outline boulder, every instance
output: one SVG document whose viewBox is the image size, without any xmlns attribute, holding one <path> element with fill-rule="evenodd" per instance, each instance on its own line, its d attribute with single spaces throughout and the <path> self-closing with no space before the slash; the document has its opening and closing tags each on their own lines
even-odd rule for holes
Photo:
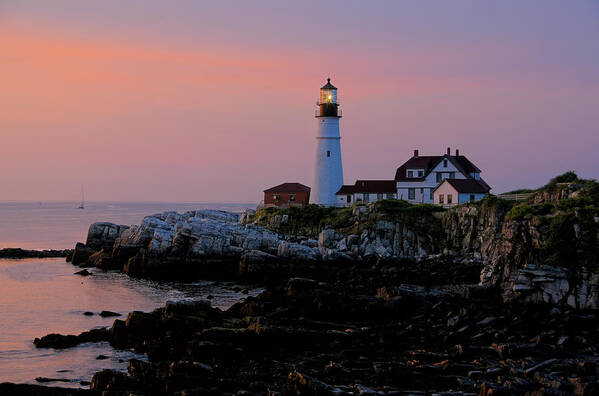
<svg viewBox="0 0 599 396">
<path fill-rule="evenodd" d="M 102 317 L 117 317 L 122 315 L 116 312 L 104 310 L 102 311 L 101 311 L 99 315 Z"/>
<path fill-rule="evenodd" d="M 86 244 L 90 249 L 99 250 L 105 247 L 111 249 L 115 241 L 129 226 L 122 225 L 106 222 L 97 222 L 90 225 L 88 232 Z"/>
<path fill-rule="evenodd" d="M 313 262 L 318 260 L 320 254 L 318 249 L 313 248 L 297 243 L 290 242 L 286 241 L 281 241 L 279 244 L 277 254 L 280 257 L 291 259 L 295 261 Z"/>
<path fill-rule="evenodd" d="M 277 257 L 268 253 L 257 250 L 252 250 L 243 254 L 240 260 L 239 271 L 240 275 L 250 277 L 263 275 L 277 270 L 278 261 Z"/>
<path fill-rule="evenodd" d="M 336 243 L 336 233 L 334 229 L 324 229 L 319 235 L 319 240 L 318 238 L 319 246 L 319 247 L 324 248 L 331 248 L 335 247 Z"/>
<path fill-rule="evenodd" d="M 124 373 L 119 371 L 107 369 L 96 373 L 93 375 L 90 386 L 90 390 L 98 392 L 109 391 L 107 392 L 122 391 L 132 389 L 131 378 Z"/>
<path fill-rule="evenodd" d="M 87 342 L 92 342 L 109 341 L 110 332 L 105 328 L 98 329 L 94 329 L 82 333 L 78 335 L 64 335 L 53 333 L 39 338 L 35 338 L 33 343 L 38 348 L 51 348 L 60 349 L 69 348 Z"/>
<path fill-rule="evenodd" d="M 72 259 L 71 261 L 73 265 L 84 266 L 86 265 L 88 260 L 90 256 L 96 252 L 95 250 L 89 247 L 82 243 L 78 242 L 75 247 L 73 251 Z"/>
<path fill-rule="evenodd" d="M 116 265 L 114 261 L 110 252 L 107 252 L 103 249 L 91 255 L 88 259 L 87 264 L 94 267 L 102 269 L 120 269 L 120 266 Z"/>
</svg>

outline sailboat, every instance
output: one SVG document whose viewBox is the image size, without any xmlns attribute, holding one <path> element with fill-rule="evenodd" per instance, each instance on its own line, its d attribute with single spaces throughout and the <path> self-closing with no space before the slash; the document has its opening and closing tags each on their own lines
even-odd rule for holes
<svg viewBox="0 0 599 396">
<path fill-rule="evenodd" d="M 78 209 L 83 209 L 85 208 L 84 199 L 84 194 L 83 183 L 81 186 L 81 201 L 79 206 Z"/>
</svg>

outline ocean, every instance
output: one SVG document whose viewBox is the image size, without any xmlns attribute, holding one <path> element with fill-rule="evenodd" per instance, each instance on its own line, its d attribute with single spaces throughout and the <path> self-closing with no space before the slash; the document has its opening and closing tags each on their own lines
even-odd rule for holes
<svg viewBox="0 0 599 396">
<path fill-rule="evenodd" d="M 107 343 L 90 343 L 63 350 L 34 348 L 33 339 L 50 333 L 75 334 L 94 328 L 111 326 L 115 318 L 102 318 L 98 314 L 102 309 L 122 313 L 121 320 L 132 310 L 150 311 L 170 301 L 206 299 L 209 294 L 214 297 L 211 301 L 213 306 L 225 309 L 247 296 L 231 283 L 216 283 L 207 281 L 189 282 L 159 282 L 131 278 L 117 271 L 100 271 L 92 268 L 93 276 L 82 277 L 73 273 L 80 269 L 65 262 L 64 258 L 46 259 L 0 259 L 0 382 L 35 383 L 38 376 L 64 380 L 59 382 L 48 382 L 43 385 L 70 387 L 86 387 L 80 383 L 90 381 L 93 373 L 108 368 L 125 371 L 128 359 L 146 357 L 127 350 L 115 350 Z M 253 205 L 235 204 L 124 203 L 90 203 L 82 210 L 72 203 L 21 203 L 2 202 L 0 206 L 0 247 L 18 247 L 30 249 L 55 249 L 72 248 L 76 241 L 85 241 L 89 224 L 96 221 L 109 221 L 121 224 L 137 224 L 144 216 L 167 210 L 182 211 L 207 208 L 234 211 L 240 211 Z M 261 289 L 249 289 L 248 295 L 256 295 Z M 93 316 L 83 315 L 86 311 L 94 312 Z M 95 359 L 102 354 L 108 359 Z"/>
<path fill-rule="evenodd" d="M 179 203 L 154 203 L 90 202 L 85 204 L 85 209 L 78 209 L 78 203 L 68 202 L 0 202 L 0 248 L 15 247 L 27 249 L 60 249 L 73 248 L 77 241 L 85 242 L 89 225 L 94 222 L 105 221 L 128 225 L 138 224 L 145 216 L 169 210 L 182 212 L 190 210 L 203 209 L 213 209 L 240 212 L 247 208 L 255 208 L 257 204 Z"/>
</svg>

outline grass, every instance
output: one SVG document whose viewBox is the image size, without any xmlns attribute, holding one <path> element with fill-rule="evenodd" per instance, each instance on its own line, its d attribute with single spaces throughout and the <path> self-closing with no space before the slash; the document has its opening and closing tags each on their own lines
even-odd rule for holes
<svg viewBox="0 0 599 396">
<path fill-rule="evenodd" d="M 263 209 L 257 212 L 254 218 L 254 222 L 259 225 L 268 226 L 270 221 L 275 215 L 288 216 L 288 220 L 286 224 L 282 223 L 276 230 L 287 234 L 315 236 L 323 229 L 328 228 L 337 228 L 348 227 L 352 225 L 351 220 L 352 208 L 345 208 L 327 207 L 311 204 L 310 205 L 291 207 L 281 209 L 272 207 Z"/>
<path fill-rule="evenodd" d="M 442 212 L 446 210 L 438 205 L 428 204 L 411 204 L 407 201 L 394 199 L 387 199 L 389 200 L 377 201 L 375 204 L 375 208 L 379 211 L 391 214 L 398 213 L 425 213 Z"/>
<path fill-rule="evenodd" d="M 513 221 L 517 221 L 525 219 L 529 219 L 535 216 L 542 216 L 550 214 L 555 209 L 554 205 L 546 202 L 532 205 L 524 202 L 514 205 L 507 214 L 506 219 Z"/>
<path fill-rule="evenodd" d="M 359 234 L 366 229 L 373 228 L 378 220 L 400 221 L 408 223 L 418 230 L 440 236 L 442 231 L 440 221 L 431 214 L 435 212 L 441 212 L 445 210 L 437 205 L 421 204 L 414 205 L 402 200 L 393 199 L 380 201 L 371 204 L 375 208 L 369 213 L 368 218 L 362 218 L 358 221 L 356 216 L 352 216 L 354 207 L 366 206 L 366 204 L 356 204 L 352 207 L 324 207 L 316 205 L 309 205 L 279 209 L 280 208 L 265 208 L 256 213 L 254 223 L 269 227 L 274 216 L 278 215 L 282 216 L 287 215 L 288 219 L 286 224 L 281 224 L 275 231 L 293 235 L 301 235 L 316 237 L 322 230 L 331 228 L 345 234 Z"/>
</svg>

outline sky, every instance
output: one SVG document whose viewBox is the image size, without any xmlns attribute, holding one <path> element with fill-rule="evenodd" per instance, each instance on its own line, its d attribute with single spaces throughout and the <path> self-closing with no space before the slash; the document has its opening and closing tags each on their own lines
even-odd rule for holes
<svg viewBox="0 0 599 396">
<path fill-rule="evenodd" d="M 584 178 L 599 178 L 599 1 L 518 0 L 429 2 L 421 1 L 193 1 L 106 0 L 93 2 L 58 0 L 50 2 L 0 0 L 0 200 L 78 201 L 82 183 L 88 201 L 260 202 L 263 190 L 286 181 L 312 185 L 316 140 L 315 101 L 328 76 L 338 88 L 343 117 L 340 122 L 345 184 L 359 179 L 393 179 L 397 167 L 410 158 L 415 148 L 423 155 L 443 155 L 448 147 L 457 148 L 482 170 L 482 176 L 496 192 L 541 186 L 556 175 L 572 169 Z"/>
</svg>

